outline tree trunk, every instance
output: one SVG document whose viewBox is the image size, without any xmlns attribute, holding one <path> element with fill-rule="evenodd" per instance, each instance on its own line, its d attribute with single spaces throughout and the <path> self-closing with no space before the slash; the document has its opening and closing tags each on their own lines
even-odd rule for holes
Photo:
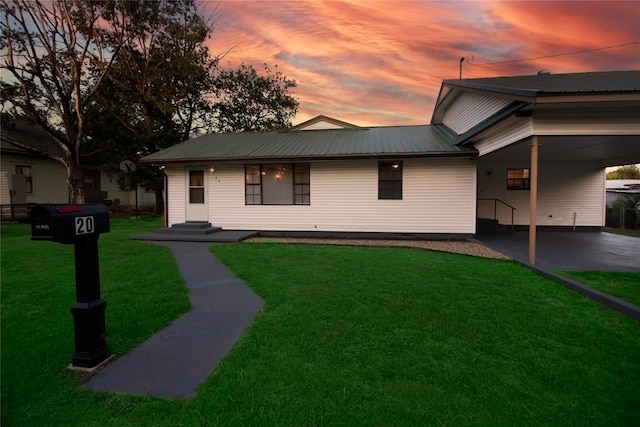
<svg viewBox="0 0 640 427">
<path fill-rule="evenodd" d="M 84 178 L 81 167 L 73 161 L 68 161 L 64 164 L 67 171 L 67 182 L 69 187 L 70 197 L 70 202 L 73 204 L 85 204 L 84 189 Z"/>
</svg>

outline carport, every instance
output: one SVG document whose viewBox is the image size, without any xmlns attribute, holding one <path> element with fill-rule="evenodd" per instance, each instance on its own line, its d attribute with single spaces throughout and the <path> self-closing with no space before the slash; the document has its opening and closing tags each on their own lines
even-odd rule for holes
<svg viewBox="0 0 640 427">
<path fill-rule="evenodd" d="M 525 76 L 444 81 L 433 123 L 446 125 L 457 133 L 457 144 L 471 145 L 479 151 L 477 167 L 477 218 L 496 220 L 500 225 L 523 231 L 507 236 L 489 236 L 504 241 L 504 245 L 522 258 L 522 244 L 526 241 L 527 262 L 534 265 L 564 258 L 570 266 L 581 257 L 594 260 L 602 259 L 606 266 L 615 266 L 614 258 L 624 257 L 617 249 L 609 253 L 604 248 L 616 248 L 623 241 L 640 253 L 632 241 L 595 232 L 605 225 L 606 206 L 605 167 L 640 163 L 640 71 L 627 71 Z M 586 253 L 585 245 L 604 245 L 601 250 L 592 247 L 593 254 Z M 537 233 L 549 230 L 573 232 L 568 234 Z M 480 236 L 483 243 L 488 236 Z"/>
<path fill-rule="evenodd" d="M 640 272 L 640 239 L 632 237 L 602 232 L 582 232 L 578 231 L 558 232 L 543 232 L 537 232 L 537 259 L 536 266 L 540 269 L 548 271 L 559 270 Z M 507 232 L 501 233 L 478 234 L 475 238 L 487 246 L 526 264 L 528 260 L 528 242 L 529 236 L 527 232 Z"/>
</svg>

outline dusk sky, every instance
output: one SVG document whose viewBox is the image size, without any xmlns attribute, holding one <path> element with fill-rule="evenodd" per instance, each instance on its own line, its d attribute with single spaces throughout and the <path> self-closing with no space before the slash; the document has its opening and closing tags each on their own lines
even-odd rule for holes
<svg viewBox="0 0 640 427">
<path fill-rule="evenodd" d="M 298 82 L 293 94 L 301 102 L 295 124 L 322 114 L 362 126 L 424 124 L 429 122 L 442 79 L 458 79 L 460 58 L 464 57 L 463 78 L 535 74 L 542 69 L 557 73 L 640 69 L 640 1 L 364 1 L 249 1 L 225 0 L 205 3 L 210 12 L 217 6 L 214 35 L 208 44 L 213 54 L 230 50 L 220 65 L 234 67 L 243 62 L 259 70 L 264 62 Z M 561 54 L 592 50 L 565 56 Z"/>
</svg>

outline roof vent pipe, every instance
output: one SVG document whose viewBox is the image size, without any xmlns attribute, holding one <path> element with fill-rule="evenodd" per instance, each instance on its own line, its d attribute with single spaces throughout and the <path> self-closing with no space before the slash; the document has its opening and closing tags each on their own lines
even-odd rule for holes
<svg viewBox="0 0 640 427">
<path fill-rule="evenodd" d="M 537 72 L 537 75 L 550 75 L 551 73 L 550 71 L 545 69 L 542 69 Z"/>
</svg>

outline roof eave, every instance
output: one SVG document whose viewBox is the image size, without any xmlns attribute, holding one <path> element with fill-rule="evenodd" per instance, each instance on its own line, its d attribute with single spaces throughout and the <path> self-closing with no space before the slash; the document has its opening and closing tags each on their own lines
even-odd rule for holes
<svg viewBox="0 0 640 427">
<path fill-rule="evenodd" d="M 534 102 L 536 97 L 540 93 L 538 90 L 530 89 L 524 89 L 510 88 L 488 85 L 470 82 L 463 80 L 444 80 L 442 84 L 453 88 L 468 91 L 473 91 L 505 96 L 515 99 L 528 102 Z"/>
<path fill-rule="evenodd" d="M 220 163 L 246 163 L 277 162 L 281 161 L 300 162 L 340 160 L 377 159 L 393 158 L 397 159 L 412 158 L 447 157 L 464 157 L 473 158 L 478 157 L 478 152 L 474 149 L 466 149 L 458 151 L 440 151 L 408 153 L 394 153 L 372 154 L 361 153 L 357 154 L 302 156 L 279 156 L 238 157 L 216 158 L 191 158 L 169 159 L 151 159 L 143 158 L 138 162 L 153 165 L 193 164 Z"/>
</svg>

